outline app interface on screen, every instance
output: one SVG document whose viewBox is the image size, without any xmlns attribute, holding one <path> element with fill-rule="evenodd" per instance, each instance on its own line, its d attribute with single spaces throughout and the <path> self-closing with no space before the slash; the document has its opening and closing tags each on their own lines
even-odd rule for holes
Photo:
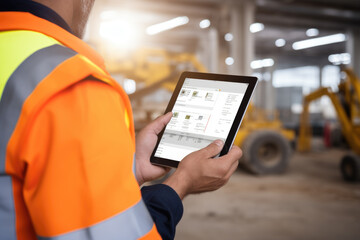
<svg viewBox="0 0 360 240">
<path fill-rule="evenodd" d="M 217 139 L 225 140 L 230 130 L 238 110 L 247 88 L 249 84 L 243 83 L 203 80 L 188 78 L 185 80 L 172 111 L 174 115 L 166 127 L 164 133 L 156 151 L 154 156 L 158 157 L 180 161 L 187 155 L 192 152 L 205 147 L 213 141 Z"/>
</svg>

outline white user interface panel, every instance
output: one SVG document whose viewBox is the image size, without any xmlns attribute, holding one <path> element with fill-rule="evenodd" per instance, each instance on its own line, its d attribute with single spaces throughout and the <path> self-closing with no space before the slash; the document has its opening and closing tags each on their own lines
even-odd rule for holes
<svg viewBox="0 0 360 240">
<path fill-rule="evenodd" d="M 226 140 L 240 105 L 242 101 L 248 85 L 247 83 L 228 82 L 220 81 L 186 78 L 172 110 L 173 116 L 166 128 L 154 156 L 162 158 L 180 161 L 187 155 L 192 152 L 205 147 L 213 141 L 217 139 Z"/>
</svg>

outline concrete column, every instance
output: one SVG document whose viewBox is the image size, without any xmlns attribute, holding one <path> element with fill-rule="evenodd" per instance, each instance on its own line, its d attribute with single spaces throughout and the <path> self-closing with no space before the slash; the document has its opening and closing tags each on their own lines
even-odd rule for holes
<svg viewBox="0 0 360 240">
<path fill-rule="evenodd" d="M 209 31 L 209 46 L 210 48 L 208 50 L 210 54 L 209 58 L 210 60 L 209 67 L 209 71 L 212 72 L 218 72 L 218 68 L 219 62 L 218 64 L 219 58 L 219 44 L 218 33 L 217 29 L 213 28 L 212 27 Z"/>
<path fill-rule="evenodd" d="M 320 65 L 318 66 L 319 70 L 319 88 L 323 87 L 322 86 L 323 80 L 323 70 L 324 66 Z"/>
<path fill-rule="evenodd" d="M 252 102 L 255 106 L 259 108 L 263 108 L 264 107 L 262 103 L 263 95 L 262 88 L 263 90 L 263 80 L 262 75 L 261 76 L 258 80 L 258 84 L 257 85 L 254 93 L 252 98 Z M 260 73 L 262 74 L 264 73 Z"/>
<path fill-rule="evenodd" d="M 231 66 L 229 68 L 231 74 L 247 75 L 251 75 L 252 71 L 250 67 L 250 63 L 254 57 L 254 43 L 253 34 L 249 30 L 250 25 L 254 22 L 254 16 L 255 8 L 254 1 L 243 1 L 235 5 L 231 6 L 231 32 L 234 36 L 233 41 L 230 42 L 230 54 L 234 59 L 234 64 Z"/>
<path fill-rule="evenodd" d="M 270 68 L 265 74 L 265 95 L 263 96 L 264 104 L 267 116 L 269 120 L 271 120 L 275 119 L 276 99 L 276 92 L 274 87 L 273 86 L 273 68 Z"/>
<path fill-rule="evenodd" d="M 346 48 L 347 52 L 351 54 L 351 62 L 350 66 L 354 71 L 357 77 L 359 78 L 360 76 L 360 30 L 353 30 L 349 32 L 348 33 L 348 38 Z"/>
<path fill-rule="evenodd" d="M 210 66 L 209 55 L 210 55 L 208 39 L 207 34 L 201 35 L 198 48 L 197 46 L 196 56 L 201 63 L 209 70 L 210 70 Z"/>
<path fill-rule="evenodd" d="M 203 30 L 208 32 L 207 33 L 203 35 L 201 35 L 199 47 L 197 52 L 197 56 L 201 63 L 206 67 L 208 71 L 213 72 L 218 72 L 219 66 L 219 45 L 218 32 L 216 28 L 210 28 L 209 30 Z"/>
</svg>

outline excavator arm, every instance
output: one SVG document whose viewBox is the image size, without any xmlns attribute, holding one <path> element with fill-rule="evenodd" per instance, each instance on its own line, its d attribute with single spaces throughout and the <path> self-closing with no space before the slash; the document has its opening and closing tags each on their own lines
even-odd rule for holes
<svg viewBox="0 0 360 240">
<path fill-rule="evenodd" d="M 309 122 L 309 106 L 311 102 L 323 96 L 328 96 L 332 103 L 338 116 L 339 121 L 341 125 L 343 134 L 352 149 L 358 154 L 360 154 L 360 136 L 356 132 L 352 123 L 351 117 L 347 115 L 341 102 L 336 94 L 332 92 L 330 88 L 321 88 L 306 96 L 305 96 L 303 104 L 303 112 L 301 116 L 300 123 L 298 146 L 298 151 L 306 151 L 310 150 L 311 144 L 311 130 Z"/>
</svg>

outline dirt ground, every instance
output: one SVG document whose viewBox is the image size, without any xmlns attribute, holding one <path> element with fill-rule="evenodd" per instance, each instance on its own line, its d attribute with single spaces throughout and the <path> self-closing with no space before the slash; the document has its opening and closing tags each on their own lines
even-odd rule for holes
<svg viewBox="0 0 360 240">
<path fill-rule="evenodd" d="M 345 183 L 341 177 L 339 169 L 340 158 L 346 152 L 338 150 L 320 150 L 320 151 L 304 154 L 294 153 L 288 170 L 284 175 L 255 177 L 242 171 L 236 172 L 225 187 L 215 192 L 189 196 L 184 201 L 184 215 L 177 228 L 176 240 L 223 240 L 238 239 L 245 240 L 320 239 L 360 240 L 360 183 L 352 184 Z"/>
</svg>

